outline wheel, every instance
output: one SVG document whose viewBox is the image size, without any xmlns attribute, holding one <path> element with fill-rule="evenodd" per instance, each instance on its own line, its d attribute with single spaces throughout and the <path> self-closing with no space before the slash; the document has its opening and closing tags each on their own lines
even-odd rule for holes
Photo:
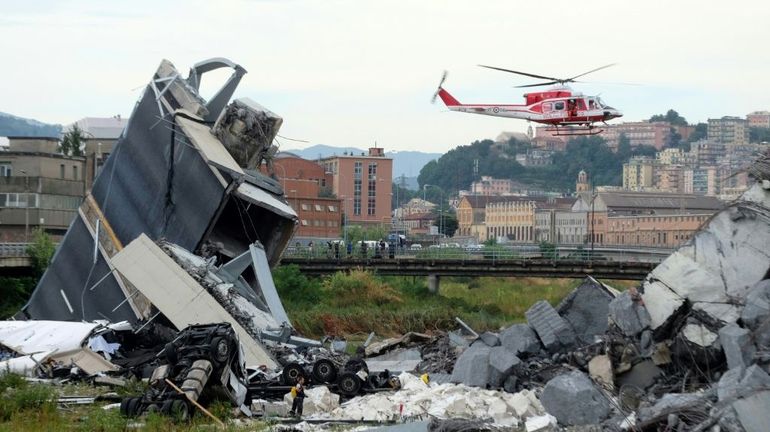
<svg viewBox="0 0 770 432">
<path fill-rule="evenodd" d="M 316 361 L 313 367 L 313 371 L 312 372 L 314 380 L 320 383 L 330 383 L 334 382 L 337 376 L 337 368 L 331 360 L 325 359 L 321 359 Z"/>
<path fill-rule="evenodd" d="M 362 359 L 352 359 L 345 363 L 343 369 L 347 372 L 352 372 L 354 373 L 364 369 L 367 373 L 369 372 L 367 363 Z"/>
<path fill-rule="evenodd" d="M 351 397 L 355 396 L 359 393 L 362 384 L 360 379 L 355 373 L 349 372 L 344 372 L 339 378 L 337 383 L 338 389 L 342 395 Z"/>
<path fill-rule="evenodd" d="M 120 412 L 122 416 L 126 417 L 130 417 L 129 411 L 128 409 L 128 405 L 132 398 L 125 398 L 121 400 L 120 407 Z"/>
<path fill-rule="evenodd" d="M 300 376 L 304 377 L 305 373 L 304 368 L 298 363 L 291 363 L 284 367 L 282 372 L 282 376 L 285 384 L 292 385 L 296 383 Z"/>
<path fill-rule="evenodd" d="M 226 339 L 221 337 L 215 337 L 212 341 L 210 345 L 210 351 L 213 359 L 217 362 L 221 364 L 226 363 L 229 357 L 230 353 L 230 347 Z"/>
<path fill-rule="evenodd" d="M 141 397 L 135 397 L 133 398 L 129 398 L 126 405 L 126 416 L 130 418 L 131 417 L 137 417 L 141 412 L 142 405 L 141 404 Z"/>
<path fill-rule="evenodd" d="M 187 421 L 190 417 L 190 410 L 189 406 L 185 401 L 178 399 L 172 399 L 164 402 L 161 412 L 171 417 L 174 421 L 179 422 L 183 422 Z"/>
</svg>

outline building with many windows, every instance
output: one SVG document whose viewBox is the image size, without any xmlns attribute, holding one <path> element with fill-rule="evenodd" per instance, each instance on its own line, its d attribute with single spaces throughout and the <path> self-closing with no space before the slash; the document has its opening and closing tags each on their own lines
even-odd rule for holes
<svg viewBox="0 0 770 432">
<path fill-rule="evenodd" d="M 722 144 L 748 144 L 749 140 L 749 124 L 747 120 L 736 117 L 727 116 L 717 119 L 708 119 L 707 137 L 710 142 Z"/>
<path fill-rule="evenodd" d="M 320 164 L 299 157 L 290 153 L 278 153 L 273 161 L 274 174 L 283 188 L 286 199 L 298 214 L 298 226 L 294 236 L 298 238 L 311 238 L 334 239 L 339 238 L 343 222 L 343 201 L 334 196 L 331 191 L 332 177 Z"/>
<path fill-rule="evenodd" d="M 77 156 L 69 157 L 59 153 L 59 137 L 42 138 L 10 137 L 8 149 L 0 152 L 0 242 L 26 242 L 30 240 L 32 231 L 39 228 L 50 234 L 58 241 L 65 233 L 73 219 L 84 196 L 87 185 L 84 173 L 86 165 L 86 157 Z"/>
<path fill-rule="evenodd" d="M 332 177 L 332 193 L 345 203 L 347 219 L 352 224 L 367 225 L 390 224 L 392 185 L 392 159 L 385 156 L 383 148 L 374 147 L 369 149 L 368 154 L 334 156 L 323 158 L 318 162 Z"/>
<path fill-rule="evenodd" d="M 770 128 L 770 112 L 766 111 L 756 111 L 746 115 L 746 119 L 749 127 Z"/>
</svg>

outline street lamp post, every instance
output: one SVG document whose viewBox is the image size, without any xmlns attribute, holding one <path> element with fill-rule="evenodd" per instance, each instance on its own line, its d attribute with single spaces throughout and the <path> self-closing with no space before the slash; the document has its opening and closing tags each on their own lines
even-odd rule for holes
<svg viewBox="0 0 770 432">
<path fill-rule="evenodd" d="M 443 206 L 444 202 L 443 191 L 439 186 L 431 184 L 424 184 L 423 188 L 424 194 L 423 201 L 426 201 L 426 193 L 428 186 L 432 186 L 439 189 L 440 193 L 441 201 L 440 206 L 439 227 L 439 231 L 443 236 L 444 232 L 444 221 Z"/>
</svg>

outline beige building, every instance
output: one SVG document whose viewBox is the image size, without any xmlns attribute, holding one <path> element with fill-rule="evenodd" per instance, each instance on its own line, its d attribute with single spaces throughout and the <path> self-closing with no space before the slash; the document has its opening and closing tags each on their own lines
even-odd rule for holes
<svg viewBox="0 0 770 432">
<path fill-rule="evenodd" d="M 473 182 L 471 185 L 471 194 L 480 195 L 501 195 L 510 194 L 513 189 L 513 181 L 509 179 L 496 179 L 489 176 L 482 176 L 481 180 Z"/>
<path fill-rule="evenodd" d="M 0 242 L 26 242 L 30 240 L 32 231 L 37 228 L 41 228 L 58 240 L 63 236 L 75 216 L 86 190 L 86 157 L 68 157 L 58 153 L 58 138 L 39 138 L 9 137 L 9 149 L 0 153 Z"/>
<path fill-rule="evenodd" d="M 469 237 L 475 237 L 478 242 L 482 242 L 487 240 L 487 232 L 485 224 L 486 211 L 486 207 L 489 203 L 501 201 L 506 199 L 505 197 L 491 196 L 466 195 L 461 198 L 456 210 L 456 214 L 458 221 L 458 229 L 454 236 Z"/>
<path fill-rule="evenodd" d="M 494 238 L 500 241 L 511 241 L 517 243 L 533 243 L 537 241 L 537 221 L 536 214 L 538 210 L 568 210 L 575 200 L 571 198 L 524 197 L 508 197 L 506 200 L 490 203 L 486 207 L 485 223 L 487 232 L 487 238 Z M 554 216 L 555 224 L 564 223 L 562 216 Z"/>
<path fill-rule="evenodd" d="M 632 157 L 628 162 L 623 165 L 623 189 L 632 190 L 644 190 L 652 188 L 655 180 L 654 177 L 655 160 L 648 157 Z"/>
<path fill-rule="evenodd" d="M 748 144 L 749 140 L 749 125 L 747 120 L 736 117 L 726 116 L 719 119 L 708 119 L 708 123 L 707 136 L 709 141 L 721 144 Z"/>
</svg>

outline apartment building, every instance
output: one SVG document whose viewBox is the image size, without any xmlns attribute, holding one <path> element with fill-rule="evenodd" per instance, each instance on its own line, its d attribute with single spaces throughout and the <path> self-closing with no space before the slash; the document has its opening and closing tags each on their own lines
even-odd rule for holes
<svg viewBox="0 0 770 432">
<path fill-rule="evenodd" d="M 384 149 L 376 147 L 369 149 L 368 154 L 333 156 L 320 159 L 319 164 L 323 167 L 324 171 L 332 175 L 332 194 L 346 202 L 347 218 L 353 224 L 365 225 L 390 224 L 392 185 L 392 179 L 393 159 L 385 157 Z"/>
</svg>

